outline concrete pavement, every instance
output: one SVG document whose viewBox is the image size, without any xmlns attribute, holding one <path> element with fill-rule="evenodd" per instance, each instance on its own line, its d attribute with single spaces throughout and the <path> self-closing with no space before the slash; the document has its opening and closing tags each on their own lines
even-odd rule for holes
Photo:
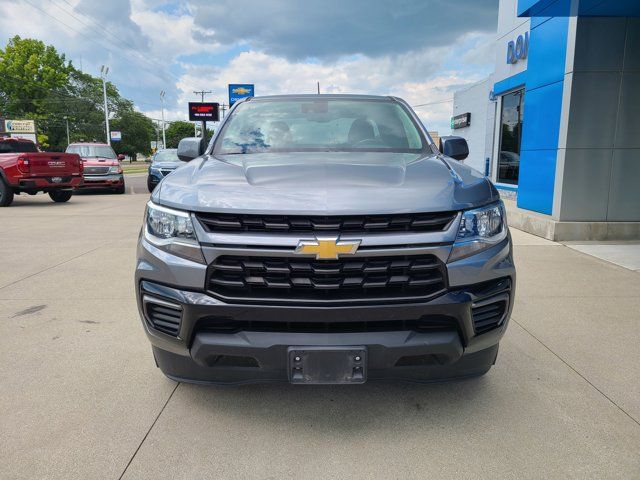
<svg viewBox="0 0 640 480">
<path fill-rule="evenodd" d="M 519 278 L 516 307 L 495 367 L 484 378 L 443 385 L 369 384 L 359 387 L 295 387 L 287 385 L 261 385 L 230 388 L 192 386 L 169 381 L 156 369 L 138 317 L 132 284 L 136 239 L 148 195 L 81 195 L 60 206 L 43 195 L 16 199 L 16 206 L 0 210 L 0 243 L 3 253 L 0 274 L 0 478 L 32 479 L 284 478 L 640 478 L 640 314 L 636 305 L 640 294 L 640 272 L 629 270 L 525 233 L 513 231 Z"/>
</svg>

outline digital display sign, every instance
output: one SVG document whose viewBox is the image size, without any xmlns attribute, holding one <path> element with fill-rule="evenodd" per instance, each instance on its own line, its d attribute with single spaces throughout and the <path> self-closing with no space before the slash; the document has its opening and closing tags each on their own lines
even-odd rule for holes
<svg viewBox="0 0 640 480">
<path fill-rule="evenodd" d="M 215 122 L 219 121 L 219 103 L 203 102 L 189 102 L 189 121 L 211 121 Z"/>
</svg>

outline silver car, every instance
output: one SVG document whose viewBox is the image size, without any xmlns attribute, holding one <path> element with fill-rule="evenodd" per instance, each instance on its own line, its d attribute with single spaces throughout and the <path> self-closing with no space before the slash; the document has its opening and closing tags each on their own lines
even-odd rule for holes
<svg viewBox="0 0 640 480">
<path fill-rule="evenodd" d="M 171 379 L 200 383 L 241 383 L 261 381 L 286 381 L 298 384 L 348 384 L 383 379 L 434 381 L 483 375 L 495 364 L 500 340 L 507 327 L 515 293 L 515 269 L 504 207 L 493 184 L 481 174 L 457 161 L 469 155 L 465 140 L 448 136 L 439 152 L 419 119 L 405 102 L 395 97 L 339 95 L 293 95 L 250 98 L 236 104 L 207 146 L 198 138 L 182 139 L 177 154 L 185 163 L 158 183 L 148 204 L 139 241 L 135 279 L 139 311 L 158 366 Z"/>
</svg>

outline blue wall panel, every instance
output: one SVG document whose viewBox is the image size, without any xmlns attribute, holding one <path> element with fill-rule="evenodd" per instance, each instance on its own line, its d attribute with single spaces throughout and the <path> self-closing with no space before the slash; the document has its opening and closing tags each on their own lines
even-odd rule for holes
<svg viewBox="0 0 640 480">
<path fill-rule="evenodd" d="M 517 202 L 518 207 L 550 215 L 552 213 L 555 175 L 557 153 L 557 149 L 552 149 L 548 150 L 527 150 L 521 152 L 520 162 L 519 183 Z"/>
<path fill-rule="evenodd" d="M 527 90 L 532 90 L 539 87 L 562 80 L 565 72 L 567 39 L 568 31 L 568 17 L 555 17 L 539 25 L 531 30 L 529 55 L 527 66 Z"/>
<path fill-rule="evenodd" d="M 522 150 L 533 150 L 558 149 L 558 142 L 563 90 L 563 82 L 559 81 L 533 90 L 527 90 L 525 94 L 524 125 L 522 139 Z"/>
<path fill-rule="evenodd" d="M 544 18 L 544 21 L 532 22 L 526 78 L 525 105 L 523 115 L 523 131 L 520 164 L 518 195 L 518 207 L 546 214 L 552 214 L 554 193 L 555 173 L 560 124 L 569 22 L 567 17 Z M 563 2 L 546 3 L 545 13 Z"/>
<path fill-rule="evenodd" d="M 495 95 L 500 95 L 510 90 L 512 90 L 518 87 L 523 87 L 526 83 L 526 76 L 527 72 L 525 71 L 520 73 L 504 79 L 494 84 L 493 91 Z"/>
</svg>

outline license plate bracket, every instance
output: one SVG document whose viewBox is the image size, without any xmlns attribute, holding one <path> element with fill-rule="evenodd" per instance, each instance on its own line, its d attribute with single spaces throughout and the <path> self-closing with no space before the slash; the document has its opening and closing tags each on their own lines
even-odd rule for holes
<svg viewBox="0 0 640 480">
<path fill-rule="evenodd" d="M 363 346 L 348 346 L 326 347 L 294 346 L 288 348 L 288 361 L 289 381 L 294 384 L 360 384 L 366 382 L 367 376 L 367 349 Z"/>
</svg>

